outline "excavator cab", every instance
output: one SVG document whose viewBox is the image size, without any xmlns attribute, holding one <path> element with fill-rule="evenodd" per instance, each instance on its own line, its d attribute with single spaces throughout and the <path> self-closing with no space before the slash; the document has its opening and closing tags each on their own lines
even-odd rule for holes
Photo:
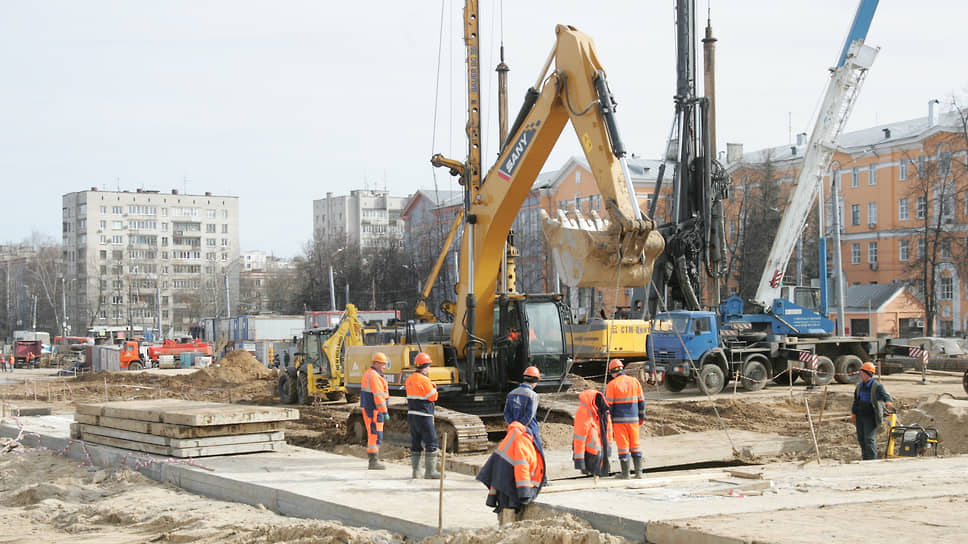
<svg viewBox="0 0 968 544">
<path fill-rule="evenodd" d="M 566 389 L 569 384 L 563 382 L 567 368 L 568 356 L 565 350 L 563 319 L 563 308 L 557 295 L 524 295 L 517 294 L 500 296 L 495 307 L 494 334 L 495 343 L 493 352 L 498 359 L 498 366 L 506 375 L 505 383 L 518 383 L 525 368 L 532 365 L 538 367 L 542 378 L 535 388 L 538 392 Z"/>
</svg>

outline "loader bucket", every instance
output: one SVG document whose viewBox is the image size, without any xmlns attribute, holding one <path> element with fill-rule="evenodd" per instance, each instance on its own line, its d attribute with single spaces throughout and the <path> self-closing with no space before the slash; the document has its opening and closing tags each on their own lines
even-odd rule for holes
<svg viewBox="0 0 968 544">
<path fill-rule="evenodd" d="M 665 245 L 664 238 L 654 228 L 654 222 L 648 219 L 631 221 L 623 228 L 615 222 L 603 219 L 592 209 L 590 219 L 586 219 L 576 210 L 571 210 L 571 218 L 559 209 L 557 218 L 552 218 L 541 209 L 544 235 L 551 248 L 556 270 L 561 280 L 570 287 L 643 287 L 651 280 L 655 260 L 662 252 Z"/>
</svg>

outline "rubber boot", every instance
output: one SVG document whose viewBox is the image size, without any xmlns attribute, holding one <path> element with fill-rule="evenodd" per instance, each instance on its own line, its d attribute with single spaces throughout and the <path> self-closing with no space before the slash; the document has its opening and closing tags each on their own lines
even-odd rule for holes
<svg viewBox="0 0 968 544">
<path fill-rule="evenodd" d="M 624 479 L 629 479 L 630 475 L 630 461 L 627 459 L 620 459 L 621 469 L 621 473 L 617 478 Z"/>
<path fill-rule="evenodd" d="M 368 453 L 368 458 L 369 462 L 368 466 L 368 470 L 385 470 L 386 466 L 379 462 L 378 453 Z"/>
<path fill-rule="evenodd" d="M 633 457 L 632 459 L 634 467 L 634 478 L 638 479 L 642 477 L 642 463 L 643 459 L 640 457 Z"/>
<path fill-rule="evenodd" d="M 425 472 L 424 479 L 438 479 L 442 476 L 436 469 L 437 459 L 438 455 L 437 451 L 425 453 Z"/>
<path fill-rule="evenodd" d="M 416 479 L 420 478 L 420 464 L 421 452 L 411 452 L 412 479 Z"/>
</svg>

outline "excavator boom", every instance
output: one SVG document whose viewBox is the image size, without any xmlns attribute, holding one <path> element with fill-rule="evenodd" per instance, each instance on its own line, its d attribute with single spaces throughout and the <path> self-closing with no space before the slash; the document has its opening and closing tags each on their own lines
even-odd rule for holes
<svg viewBox="0 0 968 544">
<path fill-rule="evenodd" d="M 573 125 L 608 211 L 608 219 L 597 218 L 592 222 L 562 218 L 546 218 L 544 228 L 560 276 L 569 285 L 640 287 L 651 279 L 653 263 L 665 246 L 651 218 L 641 216 L 622 158 L 624 154 L 612 116 L 614 104 L 591 38 L 571 26 L 557 25 L 557 41 L 552 53 L 556 68 L 543 82 L 535 100 L 526 103 L 499 158 L 479 186 L 470 185 L 466 222 L 474 226 L 465 230 L 461 252 L 465 263 L 458 289 L 456 320 L 451 339 L 461 352 L 467 343 L 469 332 L 466 327 L 456 326 L 468 310 L 468 294 L 477 299 L 472 322 L 483 325 L 470 333 L 483 344 L 490 346 L 495 294 L 506 239 L 515 218 L 567 121 Z"/>
</svg>

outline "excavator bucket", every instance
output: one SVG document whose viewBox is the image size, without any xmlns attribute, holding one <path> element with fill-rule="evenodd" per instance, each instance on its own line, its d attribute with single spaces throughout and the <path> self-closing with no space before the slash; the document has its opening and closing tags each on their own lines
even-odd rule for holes
<svg viewBox="0 0 968 544">
<path fill-rule="evenodd" d="M 561 280 L 570 287 L 643 287 L 651 280 L 655 261 L 662 252 L 665 245 L 664 238 L 654 228 L 654 222 L 648 219 L 630 220 L 625 226 L 602 218 L 592 209 L 590 219 L 585 219 L 579 210 L 571 209 L 570 216 L 558 209 L 558 218 L 552 218 L 543 209 L 541 212 L 545 237 L 551 247 L 556 270 Z"/>
</svg>

